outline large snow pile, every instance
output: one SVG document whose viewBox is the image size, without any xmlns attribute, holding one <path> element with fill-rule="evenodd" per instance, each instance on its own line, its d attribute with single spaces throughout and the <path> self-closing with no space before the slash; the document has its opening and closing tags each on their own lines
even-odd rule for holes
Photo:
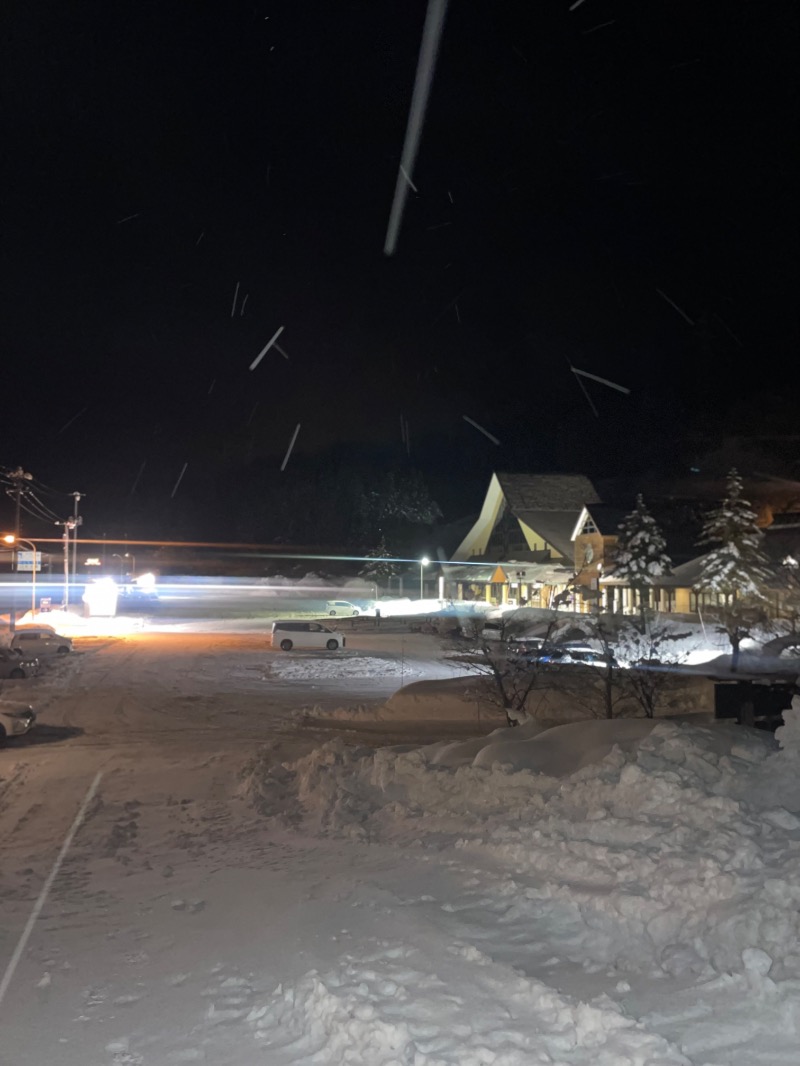
<svg viewBox="0 0 800 1066">
<path fill-rule="evenodd" d="M 797 699 L 778 738 L 722 723 L 709 727 L 675 721 L 591 721 L 544 729 L 536 723 L 459 744 L 436 744 L 422 748 L 350 749 L 336 740 L 276 772 L 255 763 L 243 785 L 266 814 L 299 804 L 310 826 L 372 846 L 403 846 L 417 895 L 405 904 L 422 909 L 426 925 L 415 944 L 380 941 L 373 952 L 345 956 L 331 972 L 314 972 L 276 991 L 250 1019 L 275 1063 L 354 1063 L 387 1066 L 576 1064 L 734 1066 L 796 1062 L 800 1015 L 800 703 Z"/>
</svg>

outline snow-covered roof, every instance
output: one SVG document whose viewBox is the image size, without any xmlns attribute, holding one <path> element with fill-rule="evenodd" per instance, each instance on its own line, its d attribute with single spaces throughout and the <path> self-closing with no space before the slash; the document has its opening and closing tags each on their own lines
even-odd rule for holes
<svg viewBox="0 0 800 1066">
<path fill-rule="evenodd" d="M 575 523 L 585 504 L 599 503 L 599 497 L 590 480 L 583 475 L 565 474 L 512 474 L 495 472 L 490 482 L 480 515 L 472 528 L 453 555 L 453 559 L 484 558 L 492 533 L 504 514 L 509 513 L 535 533 L 559 554 L 569 559 L 572 554 L 571 537 Z"/>
<path fill-rule="evenodd" d="M 603 536 L 613 536 L 617 535 L 619 525 L 626 516 L 627 512 L 620 507 L 599 503 L 594 503 L 583 507 L 575 525 L 571 537 L 572 542 L 579 535 L 587 518 L 591 517 L 599 533 Z"/>
<path fill-rule="evenodd" d="M 653 583 L 658 587 L 671 588 L 693 588 L 700 576 L 707 553 L 690 560 L 673 568 L 671 574 L 660 576 Z M 609 570 L 601 578 L 601 583 L 605 585 L 628 585 L 630 580 L 616 577 L 613 570 Z"/>
<path fill-rule="evenodd" d="M 572 510 L 558 510 L 526 509 L 513 511 L 514 515 L 536 533 L 540 535 L 545 542 L 554 548 L 565 557 L 571 559 L 573 554 L 572 543 L 572 534 L 576 521 L 576 512 Z"/>
<path fill-rule="evenodd" d="M 585 476 L 577 474 L 514 474 L 499 472 L 496 475 L 500 483 L 507 505 L 514 514 L 520 516 L 520 512 L 572 511 L 578 514 L 584 505 L 601 502 L 592 482 Z"/>
</svg>

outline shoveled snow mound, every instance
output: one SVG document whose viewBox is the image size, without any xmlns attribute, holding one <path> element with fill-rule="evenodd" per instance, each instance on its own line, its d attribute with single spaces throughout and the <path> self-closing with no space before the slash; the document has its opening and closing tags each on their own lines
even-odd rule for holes
<svg viewBox="0 0 800 1066">
<path fill-rule="evenodd" d="M 412 676 L 420 672 L 399 661 L 363 655 L 348 657 L 333 655 L 299 655 L 295 651 L 275 658 L 268 666 L 268 675 L 285 680 L 337 679 Z"/>
<path fill-rule="evenodd" d="M 273 1064 L 352 1063 L 361 1066 L 525 1066 L 554 1064 L 768 1066 L 796 1062 L 800 1007 L 800 698 L 774 741 L 768 734 L 719 722 L 709 727 L 677 722 L 587 722 L 541 730 L 535 723 L 456 745 L 440 743 L 419 748 L 350 749 L 336 741 L 275 772 L 267 759 L 254 767 L 244 787 L 264 813 L 281 813 L 327 834 L 403 848 L 416 863 L 429 863 L 431 894 L 419 894 L 419 873 L 410 879 L 411 897 L 403 901 L 402 877 L 386 907 L 370 897 L 365 907 L 379 906 L 384 937 L 340 957 L 339 964 L 279 987 L 250 1016 Z M 415 922 L 395 927 L 413 908 Z"/>
<path fill-rule="evenodd" d="M 489 684 L 485 679 L 463 676 L 450 678 L 416 681 L 404 686 L 392 695 L 383 706 L 341 708 L 335 711 L 304 711 L 304 716 L 327 718 L 389 722 L 458 722 L 473 723 L 478 729 L 506 722 L 506 716 L 489 697 Z M 420 672 L 405 668 L 405 675 Z M 394 661 L 391 666 L 398 668 L 400 664 Z"/>
<path fill-rule="evenodd" d="M 558 777 L 572 773 L 585 766 L 601 762 L 616 745 L 620 750 L 629 751 L 651 732 L 655 724 L 654 719 L 602 720 L 566 724 L 548 729 L 530 730 L 521 738 L 517 736 L 518 730 L 501 730 L 502 738 L 483 746 L 476 754 L 472 764 L 477 767 L 490 767 L 498 763 L 512 770 L 532 770 Z"/>
<path fill-rule="evenodd" d="M 370 955 L 362 947 L 328 972 L 313 971 L 273 993 L 252 1019 L 275 1064 L 304 1062 L 436 1066 L 605 1063 L 764 1066 L 795 1062 L 800 1008 L 800 705 L 797 699 L 777 742 L 769 735 L 720 722 L 707 728 L 685 722 L 587 721 L 537 732 L 535 725 L 500 730 L 462 745 L 438 744 L 416 749 L 352 750 L 338 740 L 277 771 L 256 767 L 244 787 L 265 814 L 296 807 L 324 833 L 403 849 L 416 895 L 404 904 L 415 908 L 419 933 L 396 944 L 388 931 Z M 433 894 L 418 896 L 426 874 Z M 645 1028 L 629 1027 L 629 1017 L 640 1018 Z"/>
<path fill-rule="evenodd" d="M 505 715 L 492 698 L 490 680 L 472 675 L 465 675 L 449 678 L 412 682 L 399 690 L 375 713 L 378 720 L 437 721 L 471 721 L 477 724 L 505 722 Z"/>
<path fill-rule="evenodd" d="M 287 988 L 279 987 L 265 1006 L 253 1010 L 249 1019 L 273 1066 L 314 1063 L 331 1066 L 349 1063 L 360 1066 L 600 1066 L 691 1066 L 688 1059 L 662 1038 L 643 1031 L 604 996 L 591 1004 L 572 1001 L 543 983 L 518 975 L 513 976 L 474 947 L 445 941 L 431 931 L 431 938 L 417 946 L 383 940 L 371 954 L 343 960 L 340 968 L 323 974 L 313 970 Z"/>
</svg>

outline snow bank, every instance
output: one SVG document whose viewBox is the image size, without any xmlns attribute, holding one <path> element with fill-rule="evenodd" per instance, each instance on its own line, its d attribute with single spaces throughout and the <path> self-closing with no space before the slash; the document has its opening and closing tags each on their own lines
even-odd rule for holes
<svg viewBox="0 0 800 1066">
<path fill-rule="evenodd" d="M 471 721 L 480 724 L 505 721 L 505 716 L 493 700 L 490 680 L 471 676 L 415 681 L 401 688 L 375 713 L 378 719 L 384 721 Z"/>
<path fill-rule="evenodd" d="M 314 970 L 287 987 L 279 986 L 267 1003 L 252 1010 L 249 1020 L 274 1066 L 312 1063 L 327 1066 L 349 1063 L 360 1066 L 599 1066 L 690 1066 L 689 1060 L 660 1037 L 651 1035 L 627 1018 L 605 996 L 590 1004 L 575 1002 L 538 981 L 509 973 L 475 948 L 455 943 L 442 943 L 432 930 L 431 943 L 420 945 L 381 941 L 372 953 L 346 958 L 338 968 L 322 974 Z"/>
<path fill-rule="evenodd" d="M 332 710 L 318 706 L 298 712 L 298 717 L 360 722 L 437 723 L 463 722 L 481 729 L 506 723 L 506 716 L 491 700 L 487 682 L 463 677 L 455 677 L 435 680 L 416 681 L 402 687 L 381 706 L 363 705 L 343 707 Z M 400 674 L 400 662 L 394 661 L 386 676 L 413 675 L 421 671 L 407 668 Z"/>
<path fill-rule="evenodd" d="M 577 723 L 543 731 L 500 730 L 466 747 L 438 744 L 410 751 L 350 749 L 336 740 L 282 770 L 284 790 L 291 789 L 307 814 L 322 830 L 365 840 L 401 842 L 445 840 L 472 870 L 499 864 L 507 870 L 507 880 L 494 886 L 489 909 L 501 909 L 506 920 L 569 929 L 573 956 L 598 962 L 641 966 L 669 973 L 715 973 L 742 968 L 742 952 L 750 947 L 765 951 L 773 962 L 799 976 L 800 892 L 800 820 L 784 804 L 795 800 L 774 787 L 765 807 L 753 806 L 744 798 L 759 775 L 772 776 L 776 762 L 798 760 L 797 754 L 776 753 L 773 738 L 733 726 L 707 728 L 665 722 L 616 720 Z"/>
<path fill-rule="evenodd" d="M 674 1063 L 754 1065 L 796 1060 L 772 1049 L 795 1045 L 800 1023 L 800 699 L 777 737 L 731 725 L 652 720 L 594 720 L 543 729 L 537 721 L 456 744 L 439 743 L 420 748 L 350 749 L 339 739 L 277 770 L 270 758 L 251 768 L 244 791 L 266 815 L 293 810 L 319 832 L 403 850 L 411 898 L 404 899 L 401 875 L 389 906 L 378 908 L 385 924 L 413 905 L 416 933 L 379 942 L 370 954 L 362 941 L 333 968 L 313 971 L 274 992 L 250 1017 L 274 1064 L 351 1062 L 363 1066 L 586 1064 L 661 1066 Z M 648 982 L 653 991 L 640 1029 L 611 1001 Z M 585 972 L 586 1001 L 568 998 L 557 975 Z"/>
</svg>

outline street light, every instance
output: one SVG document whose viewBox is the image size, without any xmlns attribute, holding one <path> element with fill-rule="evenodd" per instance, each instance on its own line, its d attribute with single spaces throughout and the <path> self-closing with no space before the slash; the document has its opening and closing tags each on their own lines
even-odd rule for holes
<svg viewBox="0 0 800 1066">
<path fill-rule="evenodd" d="M 135 555 L 132 553 L 125 552 L 125 558 L 131 560 L 131 568 L 130 570 L 131 578 L 134 578 L 135 574 L 135 568 L 136 564 Z"/>
<path fill-rule="evenodd" d="M 35 544 L 30 541 L 12 534 L 7 534 L 2 537 L 4 542 L 10 545 L 19 544 L 24 544 L 28 546 L 33 553 L 32 572 L 32 597 L 31 610 L 33 618 L 35 621 L 36 605 L 36 583 L 37 551 Z"/>
<path fill-rule="evenodd" d="M 428 565 L 430 561 L 427 557 L 423 557 L 420 561 L 420 600 L 424 599 L 423 575 L 424 567 Z"/>
<path fill-rule="evenodd" d="M 119 561 L 119 577 L 122 578 L 125 563 L 124 562 L 124 558 L 121 554 L 117 553 L 112 553 L 111 556 L 113 558 L 117 558 Z"/>
</svg>

